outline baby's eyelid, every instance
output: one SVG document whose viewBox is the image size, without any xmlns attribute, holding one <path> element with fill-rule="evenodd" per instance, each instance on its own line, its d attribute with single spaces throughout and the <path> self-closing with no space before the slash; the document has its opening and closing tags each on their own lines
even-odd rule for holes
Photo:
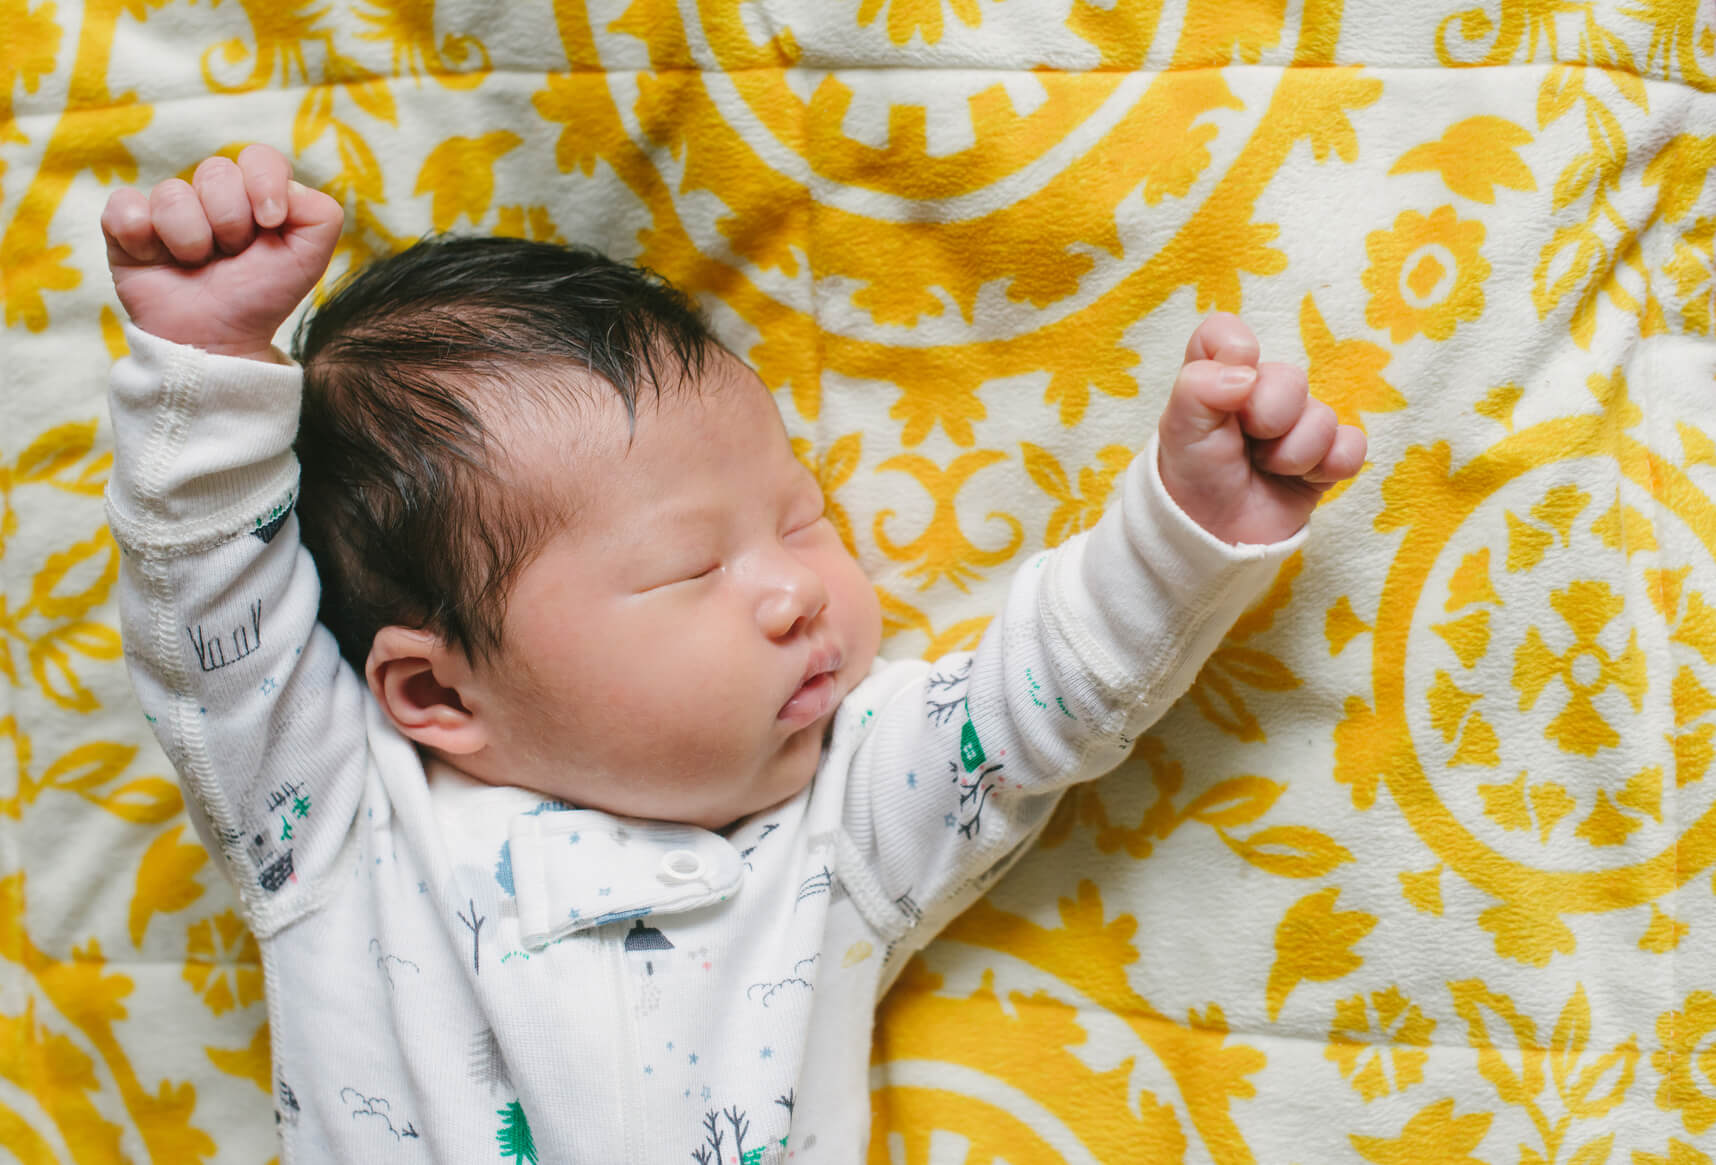
<svg viewBox="0 0 1716 1165">
<path fill-rule="evenodd" d="M 819 492 L 814 514 L 808 506 L 798 511 L 791 523 L 787 528 L 787 533 L 795 533 L 813 526 L 827 515 L 826 504 Z"/>
<path fill-rule="evenodd" d="M 686 583 L 698 581 L 707 577 L 720 569 L 721 562 L 713 562 L 699 570 L 688 570 L 643 587 L 643 592 L 667 589 Z"/>
</svg>

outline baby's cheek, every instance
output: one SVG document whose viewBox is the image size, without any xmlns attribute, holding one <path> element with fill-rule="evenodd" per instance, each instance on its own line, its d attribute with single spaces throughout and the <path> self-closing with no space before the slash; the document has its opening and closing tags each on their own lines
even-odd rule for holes
<svg viewBox="0 0 1716 1165">
<path fill-rule="evenodd" d="M 881 606 L 876 590 L 862 570 L 853 561 L 847 598 L 850 644 L 849 651 L 863 667 L 867 668 L 870 661 L 879 651 L 881 636 Z"/>
</svg>

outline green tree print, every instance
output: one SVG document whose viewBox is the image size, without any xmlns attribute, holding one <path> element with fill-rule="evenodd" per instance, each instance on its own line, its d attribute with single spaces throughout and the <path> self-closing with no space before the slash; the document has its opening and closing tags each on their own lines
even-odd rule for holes
<svg viewBox="0 0 1716 1165">
<path fill-rule="evenodd" d="M 502 1119 L 502 1125 L 496 1136 L 501 1148 L 501 1157 L 516 1163 L 521 1162 L 536 1165 L 538 1157 L 526 1115 L 519 1101 L 513 1100 L 506 1108 L 496 1111 Z"/>
</svg>

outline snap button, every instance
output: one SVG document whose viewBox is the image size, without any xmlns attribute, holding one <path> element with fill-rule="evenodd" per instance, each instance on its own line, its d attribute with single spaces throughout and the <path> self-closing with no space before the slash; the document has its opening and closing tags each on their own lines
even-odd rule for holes
<svg viewBox="0 0 1716 1165">
<path fill-rule="evenodd" d="M 682 882 L 695 880 L 705 873 L 705 863 L 699 854 L 691 850 L 680 849 L 669 852 L 662 857 L 660 865 L 660 875 L 664 880 L 672 882 Z"/>
</svg>

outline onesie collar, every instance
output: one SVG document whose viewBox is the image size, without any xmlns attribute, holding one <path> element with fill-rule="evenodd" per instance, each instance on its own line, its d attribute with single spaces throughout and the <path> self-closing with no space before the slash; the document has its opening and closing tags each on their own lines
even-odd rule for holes
<svg viewBox="0 0 1716 1165">
<path fill-rule="evenodd" d="M 550 801 L 508 820 L 507 850 L 523 945 L 533 949 L 589 928 L 661 914 L 682 912 L 724 901 L 740 890 L 744 865 L 736 848 L 720 835 L 695 826 L 618 817 L 594 810 L 562 808 Z"/>
</svg>

